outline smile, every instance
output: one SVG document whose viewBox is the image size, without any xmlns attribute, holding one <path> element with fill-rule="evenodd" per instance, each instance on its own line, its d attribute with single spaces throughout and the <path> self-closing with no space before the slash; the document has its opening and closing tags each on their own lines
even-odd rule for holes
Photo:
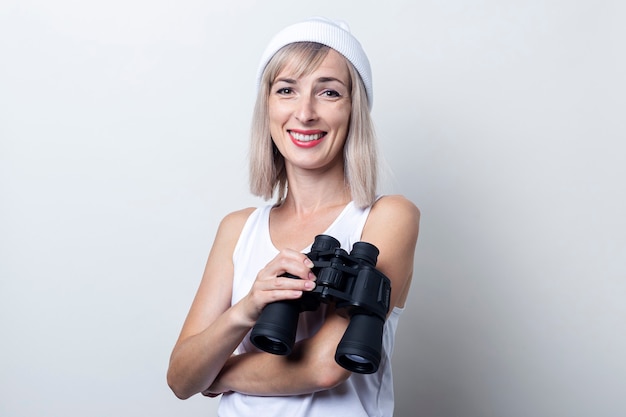
<svg viewBox="0 0 626 417">
<path fill-rule="evenodd" d="M 299 132 L 291 131 L 289 131 L 289 132 L 293 138 L 297 141 L 302 142 L 309 142 L 318 140 L 327 134 L 324 132 L 319 132 L 312 134 L 307 134 Z"/>
<path fill-rule="evenodd" d="M 297 146 L 301 148 L 310 148 L 314 147 L 320 143 L 327 133 L 322 131 L 298 132 L 291 130 L 287 132 L 289 132 L 293 143 Z"/>
</svg>

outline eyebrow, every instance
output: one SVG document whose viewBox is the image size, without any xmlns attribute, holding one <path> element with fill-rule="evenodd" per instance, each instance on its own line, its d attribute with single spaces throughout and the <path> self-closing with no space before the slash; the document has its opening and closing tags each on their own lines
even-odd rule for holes
<svg viewBox="0 0 626 417">
<path fill-rule="evenodd" d="M 337 82 L 345 86 L 346 86 L 346 83 L 339 79 L 334 77 L 321 77 L 316 80 L 317 84 L 318 83 Z M 297 84 L 297 80 L 296 80 L 292 78 L 279 78 L 274 81 L 274 84 L 279 82 L 283 82 L 289 84 Z"/>
<path fill-rule="evenodd" d="M 297 83 L 295 79 L 289 78 L 278 78 L 274 80 L 273 84 L 280 82 L 283 82 L 289 84 L 295 84 Z"/>
<path fill-rule="evenodd" d="M 319 77 L 317 81 L 321 83 L 332 82 L 338 82 L 343 85 L 345 86 L 346 84 L 341 80 L 337 78 L 333 77 Z"/>
</svg>

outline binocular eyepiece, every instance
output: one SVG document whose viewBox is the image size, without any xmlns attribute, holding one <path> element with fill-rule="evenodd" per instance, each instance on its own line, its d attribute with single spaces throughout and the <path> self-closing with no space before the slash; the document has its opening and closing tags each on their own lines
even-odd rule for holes
<svg viewBox="0 0 626 417">
<path fill-rule="evenodd" d="M 340 242 L 328 235 L 318 235 L 307 255 L 314 263 L 313 271 L 317 277 L 315 290 L 303 293 L 301 299 L 279 301 L 266 305 L 251 332 L 251 341 L 257 348 L 270 353 L 282 355 L 290 354 L 295 342 L 299 313 L 303 311 L 316 311 L 322 302 L 329 303 L 334 302 L 337 309 L 346 309 L 351 320 L 336 350 L 335 359 L 338 364 L 351 371 L 364 374 L 376 372 L 380 362 L 384 321 L 389 310 L 391 286 L 389 279 L 375 268 L 379 251 L 374 245 L 366 242 L 355 242 L 350 253 L 340 248 Z M 300 279 L 292 275 L 284 274 L 290 278 Z"/>
</svg>

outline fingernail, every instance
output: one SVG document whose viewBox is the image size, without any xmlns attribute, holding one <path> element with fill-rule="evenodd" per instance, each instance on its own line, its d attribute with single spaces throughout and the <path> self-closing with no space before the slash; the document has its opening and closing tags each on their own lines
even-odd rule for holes
<svg viewBox="0 0 626 417">
<path fill-rule="evenodd" d="M 314 273 L 313 272 L 309 272 L 308 277 L 311 281 L 316 281 L 316 277 Z"/>
<path fill-rule="evenodd" d="M 308 257 L 304 262 L 306 266 L 310 268 L 314 267 L 314 264 Z"/>
<path fill-rule="evenodd" d="M 315 283 L 311 281 L 307 281 L 304 283 L 305 289 L 313 289 L 315 287 Z"/>
</svg>

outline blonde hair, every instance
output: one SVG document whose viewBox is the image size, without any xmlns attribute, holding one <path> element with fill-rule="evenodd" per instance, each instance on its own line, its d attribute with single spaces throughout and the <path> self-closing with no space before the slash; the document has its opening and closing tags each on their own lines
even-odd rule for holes
<svg viewBox="0 0 626 417">
<path fill-rule="evenodd" d="M 276 77 L 289 63 L 296 62 L 295 76 L 299 77 L 311 73 L 320 65 L 330 50 L 327 46 L 312 42 L 296 42 L 288 45 L 279 50 L 268 63 L 263 74 L 257 97 L 252 120 L 249 175 L 251 193 L 268 201 L 275 193 L 278 203 L 285 198 L 288 186 L 284 158 L 274 146 L 270 132 L 268 101 L 270 90 Z M 367 94 L 362 79 L 352 64 L 346 59 L 351 80 L 351 110 L 350 125 L 344 148 L 344 176 L 354 201 L 360 208 L 372 205 L 376 197 L 378 169 L 378 163 L 375 131 L 369 110 Z"/>
</svg>

